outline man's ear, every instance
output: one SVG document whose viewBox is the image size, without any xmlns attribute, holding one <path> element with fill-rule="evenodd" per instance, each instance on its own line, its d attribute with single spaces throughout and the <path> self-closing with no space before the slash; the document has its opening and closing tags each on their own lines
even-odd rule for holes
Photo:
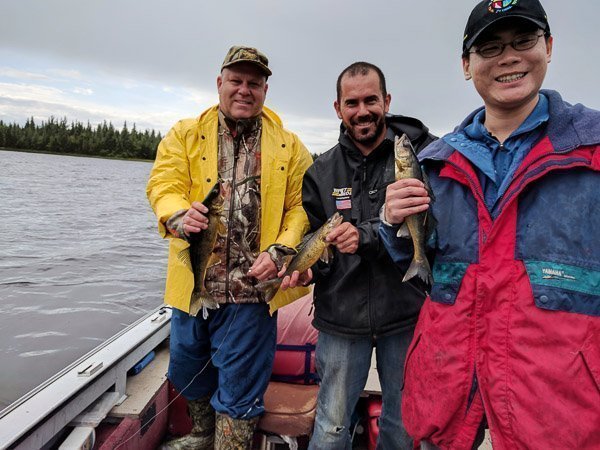
<svg viewBox="0 0 600 450">
<path fill-rule="evenodd" d="M 462 64 L 464 76 L 465 80 L 469 81 L 472 77 L 470 71 L 470 60 L 469 56 L 463 56 L 462 59 Z"/>
<path fill-rule="evenodd" d="M 553 36 L 549 36 L 546 41 L 546 43 L 547 51 L 546 49 L 547 55 L 547 63 L 550 63 L 551 61 L 552 52 L 553 46 Z"/>
<path fill-rule="evenodd" d="M 334 102 L 334 108 L 336 112 L 339 119 L 342 119 L 342 116 L 340 106 L 337 100 L 335 101 Z"/>
</svg>

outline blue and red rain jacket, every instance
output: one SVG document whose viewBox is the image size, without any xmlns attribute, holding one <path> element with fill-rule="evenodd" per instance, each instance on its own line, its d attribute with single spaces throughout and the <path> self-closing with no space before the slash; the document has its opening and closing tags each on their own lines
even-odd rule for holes
<svg viewBox="0 0 600 450">
<path fill-rule="evenodd" d="M 415 336 L 407 354 L 402 411 L 403 420 L 410 435 L 417 440 L 427 440 L 444 449 L 471 449 L 478 427 L 486 416 L 494 449 L 600 449 L 600 173 L 600 112 L 567 103 L 554 91 L 542 91 L 548 98 L 550 117 L 545 135 L 530 151 L 513 176 L 512 182 L 500 201 L 497 215 L 493 219 L 486 208 L 479 179 L 470 162 L 440 138 L 419 154 L 437 200 L 432 209 L 438 223 L 434 248 L 434 285 L 420 313 Z M 412 252 L 407 252 L 406 239 L 395 237 L 395 228 L 382 226 L 380 230 L 385 245 L 396 262 L 405 265 Z M 472 114 L 458 129 L 471 122 Z"/>
</svg>

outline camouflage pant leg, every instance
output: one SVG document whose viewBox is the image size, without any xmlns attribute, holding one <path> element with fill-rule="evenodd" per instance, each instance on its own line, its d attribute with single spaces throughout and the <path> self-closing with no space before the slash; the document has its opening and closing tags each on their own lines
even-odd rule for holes
<svg viewBox="0 0 600 450">
<path fill-rule="evenodd" d="M 259 416 L 248 420 L 242 419 L 234 419 L 225 414 L 217 413 L 216 418 L 215 443 L 215 450 L 250 450 L 252 446 L 254 431 L 259 420 Z"/>
</svg>

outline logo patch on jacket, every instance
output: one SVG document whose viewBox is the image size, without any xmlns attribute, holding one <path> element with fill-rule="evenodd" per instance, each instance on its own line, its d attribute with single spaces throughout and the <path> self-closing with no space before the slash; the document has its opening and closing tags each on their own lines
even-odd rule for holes
<svg viewBox="0 0 600 450">
<path fill-rule="evenodd" d="M 576 277 L 572 275 L 566 273 L 565 270 L 543 267 L 542 269 L 543 279 L 553 279 L 572 280 L 576 280 Z"/>
<path fill-rule="evenodd" d="M 332 194 L 335 200 L 336 204 L 336 210 L 344 210 L 351 209 L 351 205 L 352 187 L 346 187 L 344 188 L 334 188 Z"/>
</svg>

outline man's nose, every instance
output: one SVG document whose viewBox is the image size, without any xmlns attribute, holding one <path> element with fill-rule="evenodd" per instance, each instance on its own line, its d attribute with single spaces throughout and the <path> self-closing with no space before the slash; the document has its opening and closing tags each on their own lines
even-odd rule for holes
<svg viewBox="0 0 600 450">
<path fill-rule="evenodd" d="M 499 59 L 498 63 L 501 65 L 508 65 L 513 64 L 520 61 L 522 56 L 520 52 L 514 49 L 511 45 L 507 45 L 504 49 L 501 55 L 499 55 Z"/>
<path fill-rule="evenodd" d="M 358 106 L 358 110 L 357 114 L 360 116 L 365 116 L 370 115 L 370 113 L 368 109 L 366 104 L 362 102 L 360 102 Z"/>
<path fill-rule="evenodd" d="M 248 84 L 244 82 L 239 85 L 239 89 L 238 90 L 240 94 L 245 95 L 249 95 L 250 91 L 249 85 Z"/>
</svg>

